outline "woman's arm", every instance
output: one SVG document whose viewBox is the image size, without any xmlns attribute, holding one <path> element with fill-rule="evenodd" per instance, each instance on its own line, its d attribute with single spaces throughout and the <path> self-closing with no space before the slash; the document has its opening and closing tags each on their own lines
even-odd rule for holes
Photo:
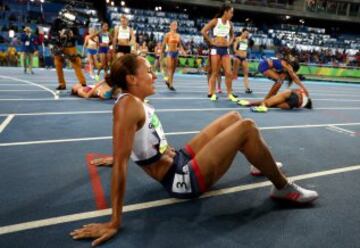
<svg viewBox="0 0 360 248">
<path fill-rule="evenodd" d="M 114 163 L 112 169 L 111 194 L 112 214 L 110 221 L 105 223 L 89 224 L 80 229 L 74 230 L 70 235 L 75 239 L 93 238 L 92 246 L 98 245 L 115 236 L 122 224 L 122 211 L 126 185 L 126 179 L 128 166 L 128 162 L 131 152 L 133 144 L 135 133 L 138 130 L 145 119 L 145 114 L 141 105 L 132 97 L 125 97 L 116 104 L 113 111 L 114 120 L 113 123 L 113 151 Z"/>
<path fill-rule="evenodd" d="M 204 26 L 202 30 L 201 29 L 201 34 L 202 34 L 206 42 L 211 46 L 213 45 L 213 43 L 208 34 L 209 30 L 213 28 L 213 26 L 214 28 L 217 22 L 217 19 L 214 19 L 212 20 Z"/>
<path fill-rule="evenodd" d="M 88 41 L 88 34 L 85 38 L 82 51 L 82 56 L 86 55 L 85 54 L 85 48 L 87 47 Z"/>
<path fill-rule="evenodd" d="M 136 39 L 135 34 L 132 28 L 130 30 L 130 39 L 129 43 L 130 45 L 134 45 L 136 43 Z"/>
<path fill-rule="evenodd" d="M 235 38 L 235 40 L 233 44 L 233 51 L 236 52 L 237 50 L 238 45 L 239 41 L 239 38 Z"/>
<path fill-rule="evenodd" d="M 163 40 L 161 47 L 161 52 L 160 57 L 162 57 L 162 55 L 165 50 L 166 45 L 168 41 L 168 33 L 166 33 Z"/>
<path fill-rule="evenodd" d="M 115 26 L 114 31 L 113 37 L 112 41 L 113 49 L 116 50 L 117 41 L 118 33 L 118 26 Z"/>
<path fill-rule="evenodd" d="M 234 40 L 234 32 L 233 25 L 230 21 L 230 35 L 229 44 L 228 42 L 229 47 L 230 47 Z"/>
<path fill-rule="evenodd" d="M 287 64 L 288 63 L 282 62 L 283 67 L 285 68 L 294 82 L 295 83 L 301 87 L 304 91 L 307 96 L 309 96 L 309 94 L 306 88 L 303 83 L 302 83 L 297 75 L 293 70 L 292 66 Z"/>
</svg>

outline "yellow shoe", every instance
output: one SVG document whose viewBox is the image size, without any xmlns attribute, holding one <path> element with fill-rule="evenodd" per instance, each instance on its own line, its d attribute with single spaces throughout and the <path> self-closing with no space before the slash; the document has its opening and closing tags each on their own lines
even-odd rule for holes
<svg viewBox="0 0 360 248">
<path fill-rule="evenodd" d="M 243 106 L 249 106 L 250 104 L 251 103 L 247 100 L 241 99 L 243 100 L 239 100 L 237 103 L 238 105 Z"/>
<path fill-rule="evenodd" d="M 217 97 L 216 94 L 213 94 L 210 99 L 212 101 L 217 101 Z"/>
<path fill-rule="evenodd" d="M 253 112 L 265 113 L 268 112 L 268 108 L 265 106 L 258 106 L 256 107 L 252 107 L 251 110 Z"/>
<path fill-rule="evenodd" d="M 240 100 L 236 97 L 238 96 L 235 96 L 235 95 L 231 93 L 231 94 L 228 95 L 228 99 L 233 102 L 237 102 Z"/>
</svg>

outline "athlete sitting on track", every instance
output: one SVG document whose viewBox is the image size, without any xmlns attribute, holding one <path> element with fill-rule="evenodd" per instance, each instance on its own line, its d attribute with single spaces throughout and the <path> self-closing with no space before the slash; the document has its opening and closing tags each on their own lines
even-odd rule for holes
<svg viewBox="0 0 360 248">
<path fill-rule="evenodd" d="M 150 63 L 139 55 L 127 54 L 115 61 L 112 65 L 110 74 L 111 84 L 120 87 L 123 91 L 113 108 L 113 151 L 114 161 L 112 169 L 111 195 L 112 209 L 111 220 L 105 223 L 91 224 L 85 226 L 70 233 L 73 239 L 95 239 L 91 245 L 95 246 L 113 237 L 119 230 L 122 224 L 122 213 L 129 157 L 137 164 L 151 177 L 162 184 L 172 197 L 183 198 L 195 198 L 210 189 L 212 185 L 220 179 L 229 168 L 238 152 L 243 153 L 251 164 L 255 165 L 274 185 L 271 191 L 271 197 L 298 203 L 308 203 L 314 201 L 318 196 L 317 192 L 304 189 L 288 180 L 277 167 L 274 159 L 254 122 L 248 119 L 243 119 L 238 112 L 229 112 L 211 123 L 187 143 L 183 149 L 176 150 L 169 145 L 166 138 L 161 124 L 152 107 L 144 102 L 145 98 L 155 93 L 154 84 L 157 76 L 152 72 Z"/>
</svg>

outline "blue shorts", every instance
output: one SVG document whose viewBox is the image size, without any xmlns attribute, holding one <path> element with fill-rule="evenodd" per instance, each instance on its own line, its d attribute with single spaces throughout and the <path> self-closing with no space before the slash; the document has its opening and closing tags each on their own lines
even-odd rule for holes
<svg viewBox="0 0 360 248">
<path fill-rule="evenodd" d="M 97 49 L 89 49 L 88 47 L 87 52 L 88 54 L 92 55 L 96 55 L 97 53 Z"/>
<path fill-rule="evenodd" d="M 247 58 L 245 57 L 243 57 L 236 55 L 233 56 L 241 61 L 239 62 L 243 62 L 247 60 Z"/>
<path fill-rule="evenodd" d="M 212 47 L 210 50 L 210 55 L 212 56 L 219 55 L 220 57 L 225 56 L 229 56 L 229 51 L 228 47 Z"/>
<path fill-rule="evenodd" d="M 199 196 L 206 191 L 205 181 L 201 173 L 197 162 L 192 155 L 194 155 L 191 148 L 188 145 L 183 149 L 178 150 L 180 151 L 176 151 L 176 155 L 173 163 L 164 177 L 161 183 L 170 195 L 171 196 L 177 198 L 187 199 L 199 197 Z"/>
<path fill-rule="evenodd" d="M 175 59 L 178 57 L 178 51 L 168 51 L 167 54 L 167 56 Z"/>
<path fill-rule="evenodd" d="M 103 46 L 99 47 L 99 54 L 107 54 L 109 50 L 109 47 L 104 46 L 102 47 Z"/>
<path fill-rule="evenodd" d="M 258 71 L 263 74 L 264 72 L 270 69 L 268 62 L 265 60 L 261 60 L 258 66 Z"/>
</svg>

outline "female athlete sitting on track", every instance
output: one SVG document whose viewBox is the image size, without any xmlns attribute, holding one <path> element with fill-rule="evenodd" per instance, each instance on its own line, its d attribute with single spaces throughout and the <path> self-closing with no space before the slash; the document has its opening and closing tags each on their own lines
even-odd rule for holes
<svg viewBox="0 0 360 248">
<path fill-rule="evenodd" d="M 105 80 L 103 80 L 93 85 L 83 86 L 79 83 L 77 83 L 73 85 L 71 93 L 80 97 L 85 98 L 97 97 L 104 100 L 111 99 L 113 94 L 113 91 L 111 87 L 107 84 Z"/>
<path fill-rule="evenodd" d="M 176 150 L 168 144 L 161 124 L 153 108 L 144 102 L 145 98 L 155 93 L 154 84 L 157 76 L 152 72 L 150 63 L 139 55 L 127 54 L 112 63 L 110 75 L 111 84 L 121 88 L 124 93 L 119 95 L 113 110 L 113 153 L 114 161 L 112 169 L 111 195 L 112 209 L 111 220 L 105 223 L 91 224 L 85 226 L 70 233 L 73 239 L 95 239 L 91 245 L 95 246 L 113 237 L 119 230 L 122 224 L 122 213 L 129 157 L 151 177 L 162 184 L 165 189 L 172 197 L 183 198 L 195 198 L 210 189 L 212 185 L 220 179 L 229 168 L 238 152 L 243 153 L 251 164 L 255 165 L 274 185 L 271 191 L 271 197 L 298 203 L 308 203 L 314 201 L 318 196 L 317 192 L 304 189 L 289 181 L 278 169 L 274 159 L 255 124 L 252 120 L 242 118 L 240 114 L 236 112 L 227 113 L 211 123 L 187 143 L 183 149 Z"/>
</svg>

